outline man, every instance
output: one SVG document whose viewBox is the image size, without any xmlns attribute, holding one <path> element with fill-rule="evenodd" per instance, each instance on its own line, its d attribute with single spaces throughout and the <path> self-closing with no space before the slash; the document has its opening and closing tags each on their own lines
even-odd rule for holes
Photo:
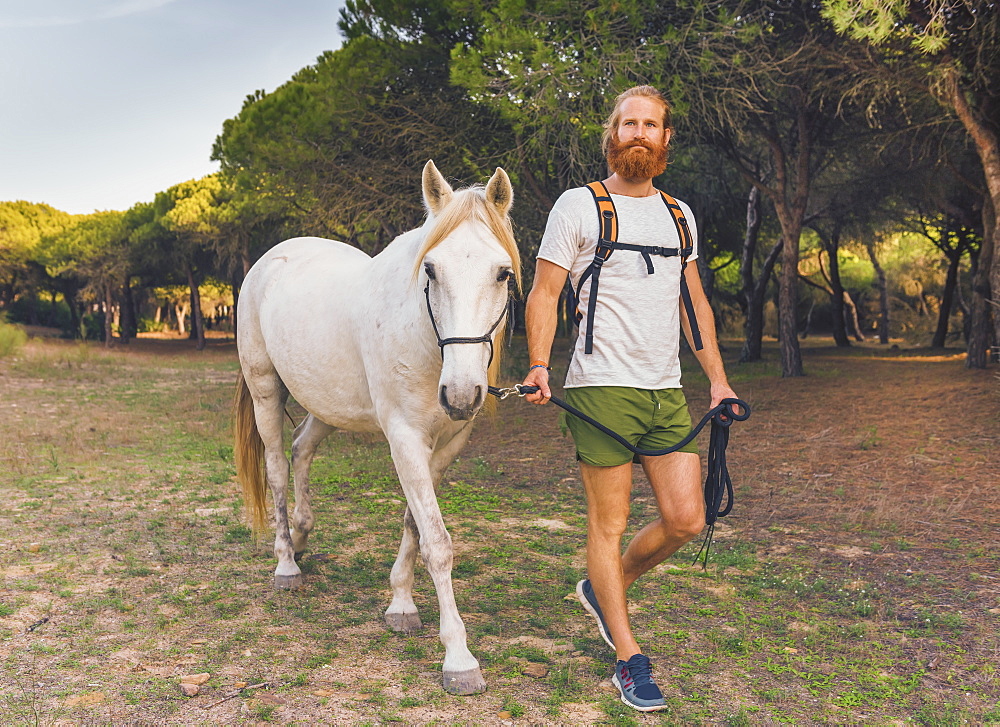
<svg viewBox="0 0 1000 727">
<path fill-rule="evenodd" d="M 597 215 L 599 193 L 586 186 L 566 191 L 553 206 L 540 247 L 533 287 L 527 299 L 526 314 L 530 367 L 523 384 L 540 387 L 526 399 L 540 405 L 550 400 L 548 364 L 556 328 L 558 300 L 568 274 L 578 292 L 581 330 L 565 382 L 566 401 L 643 449 L 662 449 L 676 444 L 691 431 L 691 419 L 680 387 L 679 344 L 682 327 L 710 383 L 711 407 L 735 395 L 727 381 L 717 343 L 713 316 L 697 273 L 697 232 L 689 206 L 678 204 L 690 231 L 693 250 L 682 267 L 682 227 L 651 181 L 665 170 L 671 132 L 669 103 L 655 88 L 641 85 L 621 93 L 605 126 L 603 146 L 611 176 L 602 182 L 613 206 L 619 246 L 598 269 L 600 283 L 595 303 L 591 303 L 594 252 L 612 214 Z M 587 578 L 577 585 L 577 595 L 618 657 L 613 678 L 623 702 L 642 712 L 664 709 L 664 698 L 652 677 L 650 664 L 632 634 L 626 603 L 626 590 L 632 583 L 697 535 L 705 525 L 699 457 L 694 443 L 668 455 L 639 458 L 659 507 L 659 518 L 641 529 L 622 554 L 621 543 L 630 510 L 633 455 L 627 448 L 572 415 L 565 420 L 574 438 L 588 505 Z M 685 278 L 690 305 L 681 305 L 681 275 Z M 692 333 L 691 309 L 700 338 Z M 584 330 L 592 331 L 592 342 L 588 346 Z"/>
</svg>

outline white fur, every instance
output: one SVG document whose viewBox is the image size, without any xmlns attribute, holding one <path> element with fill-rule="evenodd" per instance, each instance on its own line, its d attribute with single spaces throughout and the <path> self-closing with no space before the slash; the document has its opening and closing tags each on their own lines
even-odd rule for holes
<svg viewBox="0 0 1000 727">
<path fill-rule="evenodd" d="M 239 298 L 237 343 L 244 376 L 253 401 L 257 427 L 265 446 L 265 467 L 275 506 L 277 576 L 296 583 L 301 576 L 293 555 L 304 550 L 313 522 L 307 475 L 317 444 L 335 428 L 385 433 L 407 503 L 401 547 L 390 578 L 394 597 L 386 613 L 387 621 L 417 620 L 412 594 L 413 568 L 418 546 L 438 593 L 445 677 L 473 674 L 471 691 L 481 691 L 477 661 L 467 648 L 465 627 L 456 607 L 451 584 L 452 546 L 435 497 L 435 485 L 471 434 L 471 420 L 486 398 L 489 348 L 486 344 L 454 344 L 438 349 L 423 292 L 428 280 L 424 265 L 432 264 L 436 279 L 430 283 L 430 299 L 441 337 L 482 336 L 492 327 L 507 301 L 507 284 L 496 277 L 514 264 L 485 224 L 469 220 L 427 253 L 415 280 L 412 273 L 424 240 L 438 215 L 455 196 L 476 191 L 453 191 L 431 162 L 423 174 L 424 202 L 431 215 L 423 227 L 401 235 L 374 258 L 341 242 L 302 237 L 282 242 L 264 255 L 248 273 Z M 289 469 L 283 446 L 284 405 L 289 393 L 310 413 L 294 433 L 292 465 L 295 477 L 295 511 L 289 528 L 286 500 Z M 509 179 L 499 168 L 487 186 L 485 199 L 505 215 L 512 198 Z"/>
</svg>

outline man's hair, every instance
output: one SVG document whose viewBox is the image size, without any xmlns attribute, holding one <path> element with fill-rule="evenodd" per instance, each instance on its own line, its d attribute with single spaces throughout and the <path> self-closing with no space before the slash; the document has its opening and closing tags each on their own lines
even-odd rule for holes
<svg viewBox="0 0 1000 727">
<path fill-rule="evenodd" d="M 610 142 L 616 132 L 620 120 L 622 103 L 627 99 L 633 97 L 643 97 L 650 98 L 662 104 L 664 110 L 663 115 L 663 129 L 671 129 L 671 108 L 669 103 L 662 93 L 652 86 L 646 85 L 631 87 L 617 96 L 612 112 L 604 124 L 604 131 L 602 137 L 602 152 L 607 155 Z"/>
</svg>

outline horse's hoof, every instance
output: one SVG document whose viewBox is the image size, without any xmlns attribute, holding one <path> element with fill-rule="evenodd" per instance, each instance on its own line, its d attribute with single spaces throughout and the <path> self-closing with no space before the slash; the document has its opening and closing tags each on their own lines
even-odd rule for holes
<svg viewBox="0 0 1000 727">
<path fill-rule="evenodd" d="M 283 590 L 293 590 L 299 588 L 303 585 L 303 579 L 301 574 L 291 575 L 276 575 L 274 577 L 274 584 L 276 589 Z"/>
<path fill-rule="evenodd" d="M 416 633 L 423 627 L 420 619 L 418 613 L 386 613 L 385 615 L 385 621 L 387 625 L 392 631 L 410 635 Z"/>
<path fill-rule="evenodd" d="M 471 695 L 485 692 L 487 687 L 485 681 L 479 668 L 457 672 L 449 672 L 445 671 L 443 675 L 443 685 L 446 692 L 457 695 Z"/>
</svg>

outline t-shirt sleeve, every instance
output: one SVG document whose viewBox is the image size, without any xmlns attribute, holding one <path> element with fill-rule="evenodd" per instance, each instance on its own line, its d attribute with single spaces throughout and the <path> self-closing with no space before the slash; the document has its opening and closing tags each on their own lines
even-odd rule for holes
<svg viewBox="0 0 1000 727">
<path fill-rule="evenodd" d="M 546 226 L 539 248 L 537 257 L 553 263 L 567 270 L 572 270 L 575 261 L 583 244 L 583 238 L 581 234 L 579 216 L 570 214 L 565 192 L 556 202 L 549 214 Z"/>
</svg>

